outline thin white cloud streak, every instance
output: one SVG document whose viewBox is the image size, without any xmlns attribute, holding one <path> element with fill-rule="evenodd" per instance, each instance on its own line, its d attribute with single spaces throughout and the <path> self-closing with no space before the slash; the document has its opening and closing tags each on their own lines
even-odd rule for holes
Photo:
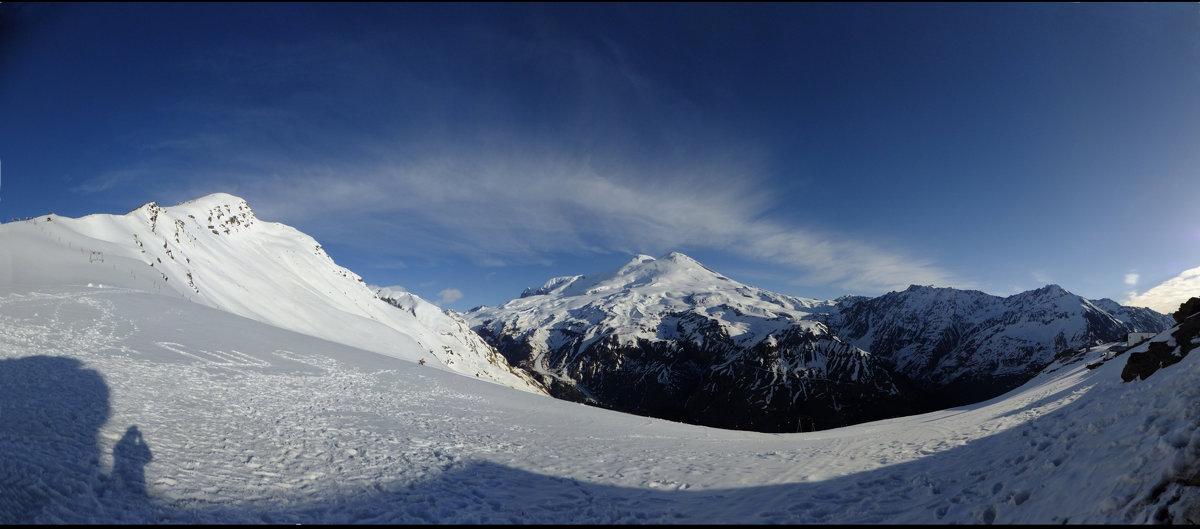
<svg viewBox="0 0 1200 529">
<path fill-rule="evenodd" d="M 1031 274 L 1035 282 L 1036 282 L 1040 285 L 1046 285 L 1054 283 L 1053 279 L 1048 275 L 1041 271 L 1035 271 L 1031 273 Z"/>
<path fill-rule="evenodd" d="M 1136 286 L 1138 282 L 1140 277 L 1138 273 L 1134 272 L 1131 272 L 1127 274 L 1126 273 L 1124 281 L 1126 285 L 1132 287 Z"/>
<path fill-rule="evenodd" d="M 451 288 L 441 290 L 438 294 L 439 299 L 437 304 L 440 306 L 452 303 L 463 298 L 463 294 L 460 290 Z"/>
<path fill-rule="evenodd" d="M 902 289 L 911 284 L 972 287 L 929 262 L 861 242 L 801 228 L 760 215 L 773 204 L 768 191 L 749 169 L 755 164 L 713 160 L 668 172 L 653 169 L 623 170 L 595 167 L 586 161 L 518 153 L 509 155 L 445 156 L 414 163 L 370 169 L 320 170 L 281 179 L 257 180 L 246 186 L 246 196 L 261 216 L 301 226 L 317 224 L 340 235 L 374 238 L 374 244 L 395 244 L 399 253 L 455 255 L 490 264 L 542 262 L 561 252 L 576 254 L 621 252 L 657 254 L 684 248 L 713 249 L 791 268 L 799 274 L 793 282 L 800 285 L 836 285 L 853 291 L 868 292 Z"/>
<path fill-rule="evenodd" d="M 623 60 L 621 44 L 606 40 L 601 47 L 557 32 L 524 37 L 470 26 L 453 32 L 475 63 L 534 69 L 564 88 L 540 122 L 525 116 L 544 102 L 530 99 L 526 91 L 500 92 L 473 84 L 457 70 L 427 70 L 430 63 L 418 55 L 376 51 L 409 49 L 391 34 L 368 36 L 333 46 L 328 53 L 310 54 L 311 47 L 264 46 L 253 53 L 234 47 L 219 61 L 196 64 L 200 70 L 215 69 L 238 86 L 282 88 L 281 103 L 247 107 L 241 103 L 210 102 L 231 136 L 160 145 L 164 149 L 197 146 L 238 171 L 234 174 L 196 176 L 206 182 L 195 190 L 234 192 L 249 200 L 261 218 L 289 223 L 319 237 L 362 248 L 390 245 L 381 255 L 406 261 L 465 259 L 487 265 L 546 263 L 562 252 L 578 255 L 619 252 L 660 254 L 670 250 L 714 249 L 792 268 L 798 285 L 836 285 L 862 294 L 903 288 L 913 283 L 971 287 L 925 260 L 761 215 L 780 200 L 762 180 L 765 156 L 753 141 L 712 121 L 701 105 Z M 309 108 L 362 109 L 341 104 L 363 97 L 372 102 L 370 116 L 386 115 L 404 119 L 373 134 L 348 128 L 345 122 Z M 311 90 L 297 90 L 279 79 L 309 79 L 313 71 L 331 71 Z M 259 55 L 271 58 L 269 76 L 260 71 Z M 360 88 L 387 86 L 386 98 Z M 323 166 L 306 165 L 305 160 L 320 160 Z"/>
<path fill-rule="evenodd" d="M 1129 306 L 1147 307 L 1162 313 L 1169 314 L 1175 312 L 1182 303 L 1195 296 L 1200 296 L 1200 266 L 1185 271 L 1173 278 L 1167 280 L 1141 294 L 1133 293 L 1122 303 Z"/>
<path fill-rule="evenodd" d="M 137 169 L 123 169 L 104 172 L 96 177 L 89 178 L 82 182 L 69 188 L 70 192 L 78 194 L 88 195 L 107 191 L 123 184 L 134 181 L 145 176 L 147 172 Z"/>
</svg>

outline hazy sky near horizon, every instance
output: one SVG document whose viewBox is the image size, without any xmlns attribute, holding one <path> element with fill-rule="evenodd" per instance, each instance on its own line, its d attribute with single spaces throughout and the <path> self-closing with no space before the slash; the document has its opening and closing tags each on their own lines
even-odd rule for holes
<svg viewBox="0 0 1200 529">
<path fill-rule="evenodd" d="M 337 261 L 376 285 L 398 285 L 451 309 L 499 304 L 554 276 L 596 273 L 619 266 L 635 255 L 681 251 L 735 280 L 787 294 L 824 299 L 846 294 L 875 295 L 917 284 L 971 288 L 1002 296 L 1052 283 L 1089 298 L 1129 299 L 1200 265 L 1200 7 L 1193 3 L 1131 4 L 343 4 L 4 4 L 0 15 L 0 218 L 124 212 L 151 200 L 166 206 L 220 190 L 244 197 L 262 220 L 283 222 L 315 237 Z"/>
</svg>

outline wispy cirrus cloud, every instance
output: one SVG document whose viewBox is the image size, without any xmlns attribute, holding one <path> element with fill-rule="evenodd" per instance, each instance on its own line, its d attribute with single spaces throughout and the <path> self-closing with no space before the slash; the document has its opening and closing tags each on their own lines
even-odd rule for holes
<svg viewBox="0 0 1200 529">
<path fill-rule="evenodd" d="M 114 170 L 106 171 L 96 176 L 89 178 L 68 188 L 70 192 L 78 194 L 86 195 L 98 193 L 110 190 L 127 183 L 135 181 L 146 176 L 146 171 L 139 169 L 120 169 Z"/>
<path fill-rule="evenodd" d="M 784 220 L 762 214 L 778 205 L 758 173 L 763 167 L 751 157 L 697 160 L 694 164 L 669 168 L 637 163 L 600 165 L 586 158 L 516 149 L 510 151 L 449 154 L 401 163 L 367 166 L 348 164 L 338 168 L 288 168 L 288 178 L 239 178 L 241 193 L 254 205 L 260 216 L 318 230 L 337 239 L 362 244 L 388 244 L 402 258 L 434 255 L 492 265 L 547 262 L 555 255 L 622 252 L 659 254 L 682 248 L 711 249 L 785 267 L 795 272 L 795 284 L 833 284 L 856 291 L 898 290 L 914 283 L 969 287 L 967 283 L 926 260 L 828 232 L 791 225 Z"/>
<path fill-rule="evenodd" d="M 590 38 L 549 26 L 525 32 L 491 31 L 470 25 L 424 35 L 423 30 L 338 38 L 328 46 L 265 44 L 217 50 L 223 59 L 193 66 L 237 87 L 269 86 L 277 96 L 248 105 L 240 100 L 213 102 L 201 112 L 208 120 L 195 139 L 174 138 L 153 144 L 155 154 L 168 161 L 174 149 L 196 159 L 220 160 L 219 170 L 197 168 L 183 178 L 188 197 L 220 190 L 244 196 L 262 218 L 286 222 L 320 238 L 363 249 L 376 248 L 381 261 L 466 260 L 485 266 L 552 262 L 556 256 L 621 252 L 661 254 L 671 250 L 712 249 L 787 268 L 799 285 L 835 285 L 862 293 L 904 288 L 912 283 L 972 286 L 927 260 L 841 233 L 831 224 L 800 224 L 790 216 L 767 213 L 783 207 L 769 147 L 720 120 L 706 95 L 660 77 L 632 52 L 657 34 L 617 41 L 603 36 Z M 443 68 L 435 57 L 409 51 L 425 37 L 439 39 L 440 47 L 460 49 L 463 67 Z M 532 72 L 530 77 L 508 75 L 510 71 Z"/>
<path fill-rule="evenodd" d="M 460 290 L 452 288 L 440 290 L 438 293 L 439 298 L 436 304 L 440 306 L 450 304 L 463 298 L 463 294 Z"/>
<path fill-rule="evenodd" d="M 1125 275 L 1124 281 L 1127 286 L 1132 287 L 1136 287 L 1141 276 L 1135 271 L 1131 271 Z"/>
</svg>

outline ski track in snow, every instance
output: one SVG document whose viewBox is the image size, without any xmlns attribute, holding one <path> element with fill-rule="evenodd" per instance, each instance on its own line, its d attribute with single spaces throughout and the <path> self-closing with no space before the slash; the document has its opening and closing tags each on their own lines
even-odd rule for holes
<svg viewBox="0 0 1200 529">
<path fill-rule="evenodd" d="M 1175 399 L 1195 400 L 1194 384 L 1122 386 L 1111 392 L 1137 406 L 1085 397 L 1098 386 L 1117 386 L 1111 364 L 1096 370 L 1065 369 L 998 399 L 966 407 L 804 434 L 767 434 L 711 429 L 616 413 L 533 395 L 373 355 L 257 324 L 247 327 L 268 335 L 261 343 L 219 333 L 235 317 L 198 309 L 184 301 L 124 290 L 74 287 L 0 296 L 0 379 L 9 384 L 4 411 L 31 420 L 23 426 L 0 425 L 0 446 L 11 461 L 0 468 L 0 488 L 23 492 L 0 501 L 3 522 L 78 523 L 989 523 L 1146 521 L 1146 506 L 1162 505 L 1145 484 L 1158 482 L 1171 495 L 1175 473 L 1195 470 L 1200 448 L 1196 404 L 1181 407 Z M 48 405 L 108 401 L 108 409 L 92 433 L 79 425 L 79 416 L 47 409 Z M 80 361 L 79 377 L 58 381 L 61 395 L 36 386 L 38 376 L 55 377 L 54 367 L 70 358 Z M 118 456 L 133 426 L 143 437 L 150 454 L 124 475 L 131 456 Z M 87 383 L 87 373 L 100 374 L 102 384 Z"/>
</svg>

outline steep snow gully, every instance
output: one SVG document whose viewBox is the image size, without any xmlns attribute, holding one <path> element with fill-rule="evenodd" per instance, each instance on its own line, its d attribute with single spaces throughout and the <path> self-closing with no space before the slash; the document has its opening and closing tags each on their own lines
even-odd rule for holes
<svg viewBox="0 0 1200 529">
<path fill-rule="evenodd" d="M 60 242 L 15 224 L 0 226 L 0 263 L 21 265 L 0 276 L 0 523 L 1200 523 L 1200 362 L 1184 351 L 1199 342 L 1185 319 L 1137 347 L 1089 346 L 1057 359 L 1032 380 L 998 397 L 971 405 L 815 432 L 778 434 L 725 430 L 630 415 L 568 402 L 415 361 L 429 350 L 417 346 L 403 359 L 276 326 L 153 288 L 153 282 L 123 285 L 86 274 L 106 268 L 81 257 L 82 267 L 53 264 L 80 254 L 67 237 Z M 1175 358 L 1150 374 L 1121 380 L 1128 358 L 1167 346 Z M 104 249 L 108 271 L 121 252 Z"/>
</svg>

